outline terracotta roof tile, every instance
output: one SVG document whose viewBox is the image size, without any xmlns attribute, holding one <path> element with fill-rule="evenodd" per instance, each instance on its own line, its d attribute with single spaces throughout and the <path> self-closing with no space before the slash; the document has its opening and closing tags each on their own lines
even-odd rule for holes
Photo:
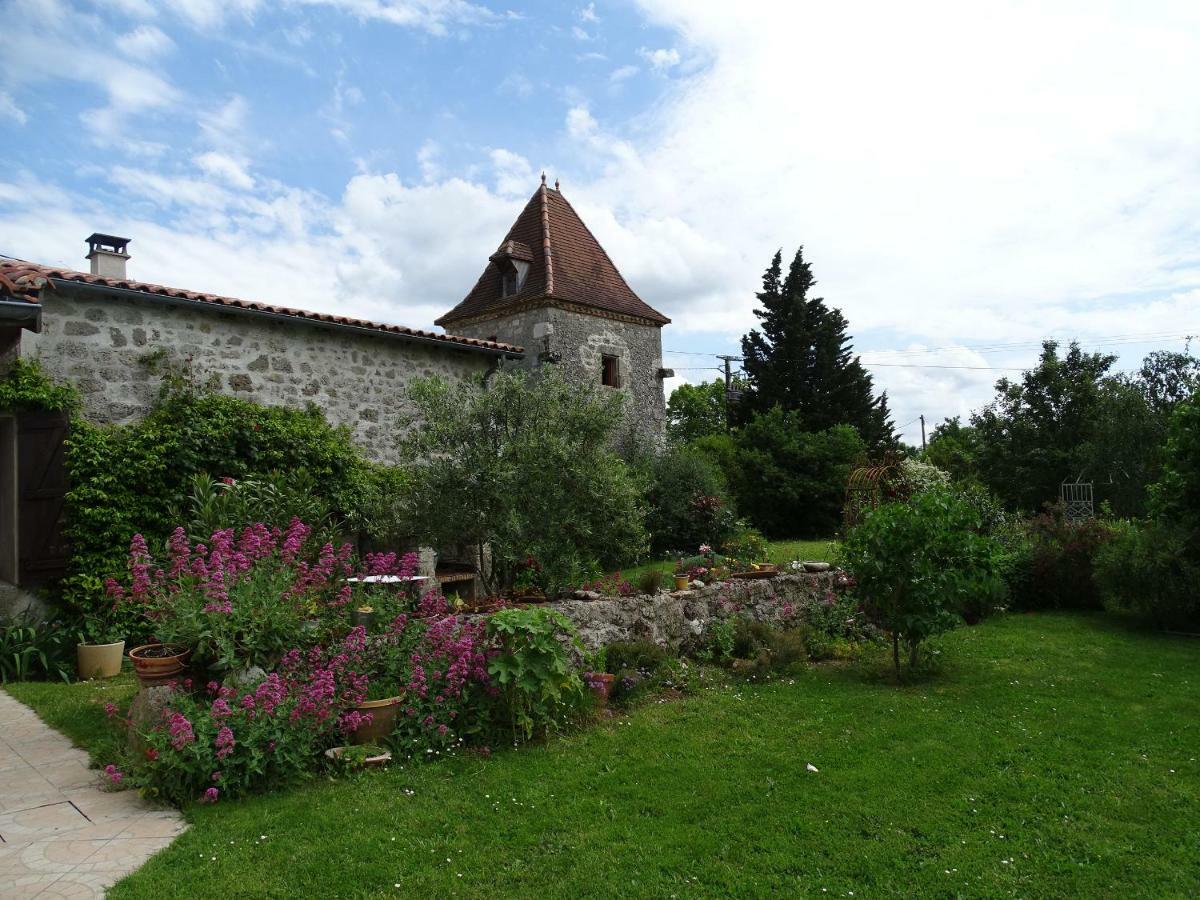
<svg viewBox="0 0 1200 900">
<path fill-rule="evenodd" d="M 629 286 L 603 248 L 559 190 L 546 187 L 544 180 L 516 220 L 474 287 L 460 304 L 435 321 L 439 326 L 480 315 L 498 306 L 542 297 L 574 303 L 610 312 L 642 318 L 657 324 L 667 324 L 670 320 L 644 302 Z M 498 264 L 507 254 L 522 260 L 506 248 L 518 247 L 530 250 L 531 267 L 521 290 L 514 295 L 501 296 L 501 269 Z"/>
<path fill-rule="evenodd" d="M 0 297 L 10 297 L 14 300 L 22 300 L 35 304 L 39 302 L 39 292 L 48 285 L 52 287 L 50 280 L 42 271 L 42 267 L 16 261 L 12 264 L 0 264 Z"/>
<path fill-rule="evenodd" d="M 517 354 L 523 353 L 523 349 L 514 345 L 465 337 L 451 334 L 443 334 L 349 317 L 303 310 L 124 279 L 109 278 L 76 271 L 34 264 L 19 260 L 0 260 L 0 280 L 20 284 L 22 279 L 29 284 L 41 279 L 40 287 L 55 280 L 96 285 L 139 292 L 149 296 L 187 300 L 221 307 L 247 310 L 294 318 L 300 320 L 324 323 L 442 342 L 447 344 L 490 351 Z"/>
</svg>

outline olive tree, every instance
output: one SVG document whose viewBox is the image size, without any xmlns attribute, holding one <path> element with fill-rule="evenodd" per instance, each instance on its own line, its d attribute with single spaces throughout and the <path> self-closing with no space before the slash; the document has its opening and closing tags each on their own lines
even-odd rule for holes
<svg viewBox="0 0 1200 900">
<path fill-rule="evenodd" d="M 412 511 L 420 534 L 437 545 L 465 544 L 476 547 L 482 558 L 490 548 L 491 564 L 482 574 L 489 592 L 510 588 L 519 569 L 530 556 L 539 566 L 541 585 L 551 595 L 580 582 L 602 565 L 622 563 L 645 551 L 644 513 L 637 484 L 612 447 L 612 438 L 621 421 L 621 396 L 568 382 L 552 367 L 534 374 L 501 371 L 492 377 L 451 383 L 436 377 L 417 380 L 409 390 L 415 409 L 410 429 L 401 436 L 400 445 L 410 465 Z"/>
<path fill-rule="evenodd" d="M 980 515 L 969 503 L 943 487 L 919 492 L 907 501 L 885 504 L 871 511 L 863 522 L 851 531 L 841 547 L 841 563 L 856 581 L 858 593 L 868 616 L 892 638 L 893 662 L 898 677 L 902 677 L 900 651 L 902 643 L 908 652 L 910 668 L 916 665 L 922 641 L 953 628 L 961 621 L 960 612 L 969 604 L 977 605 L 981 598 L 999 598 L 1004 590 L 998 563 L 998 548 L 993 540 L 981 533 Z"/>
</svg>

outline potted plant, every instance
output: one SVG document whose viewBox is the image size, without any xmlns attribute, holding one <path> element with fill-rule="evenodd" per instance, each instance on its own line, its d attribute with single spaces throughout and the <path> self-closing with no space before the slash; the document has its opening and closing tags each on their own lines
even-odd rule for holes
<svg viewBox="0 0 1200 900">
<path fill-rule="evenodd" d="M 176 678 L 184 671 L 187 659 L 190 654 L 190 649 L 175 644 L 159 643 L 151 643 L 136 647 L 128 652 L 139 682 L 144 688 L 164 684 Z"/>
<path fill-rule="evenodd" d="M 677 560 L 673 576 L 676 591 L 682 591 L 688 589 L 690 582 L 689 576 L 683 565 L 683 559 L 681 557 Z"/>
<path fill-rule="evenodd" d="M 412 648 L 396 635 L 390 634 L 366 639 L 363 660 L 368 681 L 367 692 L 363 700 L 354 709 L 368 719 L 354 729 L 350 736 L 352 743 L 358 745 L 376 743 L 385 739 L 395 730 L 399 717 L 400 705 L 405 695 L 405 687 L 410 677 L 410 660 Z"/>
<path fill-rule="evenodd" d="M 598 706 L 603 707 L 607 705 L 615 675 L 600 671 L 589 671 L 584 673 L 583 678 L 585 685 L 592 691 L 596 698 Z"/>
<path fill-rule="evenodd" d="M 369 632 L 374 624 L 375 618 L 375 613 L 372 606 L 364 603 L 356 608 L 352 614 L 352 626 L 361 626 Z"/>
<path fill-rule="evenodd" d="M 376 743 L 368 743 L 359 745 L 333 747 L 326 750 L 325 755 L 328 759 L 346 769 L 351 770 L 385 765 L 393 759 L 390 751 Z"/>
<path fill-rule="evenodd" d="M 98 615 L 88 616 L 85 621 L 82 641 L 77 644 L 77 673 L 80 679 L 111 678 L 120 673 L 125 645 L 125 638 L 122 626 L 114 621 L 109 615 Z"/>
</svg>

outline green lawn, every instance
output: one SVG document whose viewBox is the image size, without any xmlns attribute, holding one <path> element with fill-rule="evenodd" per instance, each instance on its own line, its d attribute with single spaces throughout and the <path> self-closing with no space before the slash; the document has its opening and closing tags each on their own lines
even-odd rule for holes
<svg viewBox="0 0 1200 900">
<path fill-rule="evenodd" d="M 836 545 L 833 540 L 792 540 L 769 542 L 768 561 L 782 565 L 798 559 L 812 561 L 832 561 Z M 653 561 L 623 570 L 621 575 L 635 583 L 640 575 L 653 569 L 658 569 L 667 573 L 673 573 L 676 561 L 673 557 L 665 560 Z"/>
<path fill-rule="evenodd" d="M 273 896 L 644 896 L 779 895 L 1195 896 L 1200 887 L 1200 641 L 1132 632 L 1103 615 L 1015 615 L 951 633 L 940 642 L 941 672 L 900 690 L 887 683 L 878 659 L 847 667 L 818 666 L 787 682 L 715 689 L 686 700 L 649 704 L 630 714 L 539 748 L 388 770 L 340 782 L 318 781 L 270 796 L 188 810 L 195 827 L 111 893 L 114 898 Z M 95 685 L 18 685 L 8 689 L 84 742 L 96 740 L 101 713 Z"/>
</svg>

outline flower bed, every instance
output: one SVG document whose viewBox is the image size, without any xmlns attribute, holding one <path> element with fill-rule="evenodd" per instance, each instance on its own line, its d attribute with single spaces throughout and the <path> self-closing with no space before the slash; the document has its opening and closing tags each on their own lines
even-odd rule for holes
<svg viewBox="0 0 1200 900">
<path fill-rule="evenodd" d="M 455 613 L 436 587 L 420 596 L 413 590 L 416 556 L 369 555 L 358 565 L 348 547 L 312 546 L 312 530 L 295 519 L 285 531 L 254 525 L 239 532 L 219 530 L 207 544 L 191 545 L 181 529 L 171 538 L 167 560 L 158 566 L 139 535 L 131 542 L 128 585 L 110 583 L 109 592 L 120 609 L 140 612 L 160 639 L 192 650 L 191 669 L 166 685 L 143 692 L 126 724 L 133 730 L 137 752 L 114 768 L 132 783 L 173 802 L 211 802 L 271 786 L 314 770 L 332 747 L 350 741 L 382 741 L 401 758 L 436 756 L 468 745 L 534 738 L 557 726 L 572 709 L 586 705 L 581 679 L 571 668 L 563 642 L 570 623 L 549 610 L 506 610 L 487 621 Z M 354 624 L 352 613 L 370 606 L 372 625 Z"/>
</svg>

